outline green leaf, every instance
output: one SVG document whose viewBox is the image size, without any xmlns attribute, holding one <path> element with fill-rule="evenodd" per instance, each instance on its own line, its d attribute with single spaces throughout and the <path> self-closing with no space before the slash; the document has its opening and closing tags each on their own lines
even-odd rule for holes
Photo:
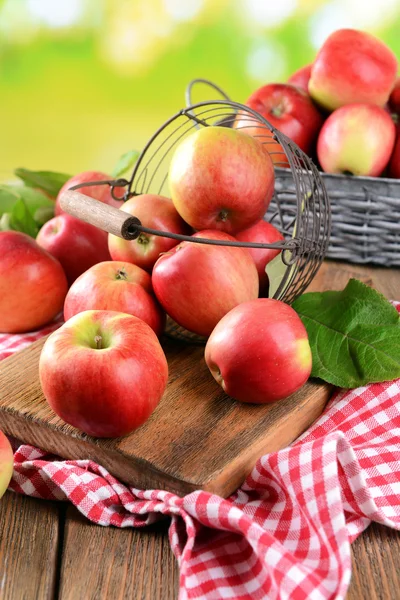
<svg viewBox="0 0 400 600">
<path fill-rule="evenodd" d="M 9 224 L 11 229 L 19 231 L 25 233 L 31 237 L 36 238 L 39 228 L 36 223 L 31 214 L 24 200 L 21 197 L 15 204 L 10 215 L 10 219 Z"/>
<path fill-rule="evenodd" d="M 132 170 L 132 169 L 140 155 L 140 151 L 132 150 L 123 154 L 118 161 L 112 173 L 113 178 L 117 179 L 121 177 L 128 171 Z"/>
<path fill-rule="evenodd" d="M 20 178 L 24 182 L 27 187 L 36 188 L 44 192 L 53 198 L 55 198 L 63 185 L 72 177 L 69 175 L 62 173 L 47 171 L 33 171 L 23 168 L 17 168 L 14 172 L 16 176 Z"/>
<path fill-rule="evenodd" d="M 304 294 L 293 303 L 293 307 L 301 318 L 308 332 L 313 359 L 312 376 L 320 378 L 336 386 L 347 388 L 355 388 L 369 383 L 387 381 L 400 377 L 400 317 L 398 312 L 380 293 L 357 280 L 351 279 L 344 290 Z"/>
<path fill-rule="evenodd" d="M 48 220 L 54 216 L 55 203 L 39 191 L 22 185 L 0 185 L 0 210 L 1 226 L 2 230 L 7 229 L 14 229 L 26 233 L 35 237 L 39 228 Z"/>
</svg>

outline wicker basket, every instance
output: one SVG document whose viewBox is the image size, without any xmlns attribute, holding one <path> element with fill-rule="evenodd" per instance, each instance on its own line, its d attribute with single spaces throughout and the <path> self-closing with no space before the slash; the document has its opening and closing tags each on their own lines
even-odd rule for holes
<svg viewBox="0 0 400 600">
<path fill-rule="evenodd" d="M 383 178 L 345 176 L 321 173 L 331 203 L 331 234 L 327 257 L 360 264 L 371 263 L 389 267 L 400 266 L 400 180 Z M 296 197 L 292 179 L 286 169 L 277 168 L 276 173 L 276 192 L 279 196 L 279 200 L 289 206 L 295 203 Z"/>
</svg>

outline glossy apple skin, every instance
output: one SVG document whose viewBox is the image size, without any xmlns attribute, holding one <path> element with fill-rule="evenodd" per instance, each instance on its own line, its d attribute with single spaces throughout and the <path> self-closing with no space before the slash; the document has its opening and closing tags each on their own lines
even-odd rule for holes
<svg viewBox="0 0 400 600">
<path fill-rule="evenodd" d="M 179 215 L 170 199 L 159 195 L 145 194 L 131 198 L 121 206 L 121 210 L 138 218 L 145 227 L 177 234 L 190 235 L 191 231 L 189 227 Z M 141 233 L 136 240 L 129 241 L 109 233 L 108 240 L 109 251 L 113 260 L 130 262 L 150 271 L 161 253 L 167 252 L 178 244 L 177 240 L 164 237 Z"/>
<path fill-rule="evenodd" d="M 60 205 L 60 198 L 63 192 L 76 185 L 87 182 L 97 181 L 112 180 L 112 176 L 99 171 L 85 171 L 74 176 L 65 183 L 59 192 L 56 199 L 55 214 L 56 216 L 64 212 Z M 119 208 L 123 203 L 122 201 L 118 201 L 113 198 L 111 192 L 111 188 L 107 185 L 98 185 L 96 186 L 89 186 L 78 189 L 77 191 L 104 203 Z M 125 191 L 125 187 L 119 187 L 115 189 L 115 193 L 118 197 L 122 197 Z"/>
<path fill-rule="evenodd" d="M 237 234 L 236 237 L 239 241 L 271 244 L 280 241 L 284 240 L 283 235 L 269 222 L 262 220 L 251 227 Z M 247 248 L 254 261 L 257 269 L 259 280 L 259 291 L 260 295 L 265 295 L 268 290 L 269 281 L 265 269 L 267 264 L 281 252 L 277 249 L 265 249 Z"/>
<path fill-rule="evenodd" d="M 326 109 L 332 111 L 342 106 L 357 103 L 374 104 L 383 107 L 387 101 L 395 83 L 398 66 L 396 56 L 384 43 L 368 33 L 352 29 L 342 29 L 336 31 L 329 36 L 318 53 L 312 67 L 308 90 L 313 100 Z"/>
<path fill-rule="evenodd" d="M 312 64 L 307 65 L 302 67 L 293 73 L 289 78 L 287 83 L 288 83 L 297 87 L 308 93 L 308 86 L 309 80 L 311 76 L 311 72 Z"/>
<path fill-rule="evenodd" d="M 250 226 L 264 215 L 270 203 L 274 189 L 274 172 L 271 160 L 258 141 L 233 129 L 222 127 L 205 127 L 188 136 L 176 149 L 171 162 L 169 173 L 169 186 L 172 199 L 177 210 L 184 220 L 197 230 L 214 229 L 233 234 Z"/>
<path fill-rule="evenodd" d="M 107 310 L 118 311 L 136 316 L 148 324 L 159 337 L 165 328 L 165 315 L 153 294 L 151 277 L 147 272 L 133 264 L 116 261 L 106 261 L 94 265 L 79 277 L 70 288 L 64 303 L 64 319 L 68 320 L 74 315 L 87 310 Z"/>
<path fill-rule="evenodd" d="M 39 245 L 59 260 L 64 270 L 70 285 L 83 273 L 92 266 L 97 263 L 111 259 L 108 249 L 107 236 L 104 231 L 67 214 L 63 213 L 46 222 L 39 232 L 36 240 Z"/>
<path fill-rule="evenodd" d="M 293 140 L 306 154 L 310 155 L 314 148 L 317 137 L 323 122 L 322 116 L 311 100 L 307 93 L 293 85 L 281 83 L 283 84 L 268 84 L 255 91 L 246 102 L 246 105 L 256 111 L 281 132 Z M 248 117 L 236 120 L 235 126 L 238 130 L 245 126 L 247 128 L 242 130 L 253 136 L 261 136 L 257 138 L 264 144 L 264 148 L 270 153 L 272 160 L 277 166 L 287 166 L 289 163 L 281 145 L 274 141 L 269 130 L 261 128 L 259 123 L 252 127 Z"/>
<path fill-rule="evenodd" d="M 343 173 L 376 177 L 382 173 L 389 161 L 395 142 L 395 126 L 389 114 L 383 109 L 375 105 L 361 104 L 353 104 L 344 106 L 332 113 L 325 122 L 322 128 L 318 139 L 317 148 L 318 160 L 323 170 L 330 173 Z"/>
<path fill-rule="evenodd" d="M 227 394 L 242 402 L 260 404 L 273 402 L 286 398 L 302 387 L 310 376 L 312 365 L 312 358 L 307 333 L 297 313 L 285 303 L 271 299 L 258 299 L 237 306 L 221 319 L 207 341 L 205 352 L 205 360 L 213 376 Z"/>
<path fill-rule="evenodd" d="M 46 340 L 40 357 L 39 368 L 40 382 L 45 396 L 54 412 L 66 422 L 91 436 L 100 437 L 118 437 L 128 434 L 146 421 L 157 405 L 164 393 L 168 376 L 167 361 L 155 333 L 147 324 L 134 316 L 112 311 L 85 311 L 74 316 Z M 100 336 L 105 347 L 101 349 L 96 348 L 96 336 Z"/>
<path fill-rule="evenodd" d="M 10 444 L 6 436 L 0 430 L 0 498 L 3 496 L 10 482 L 13 472 L 13 452 Z"/>
<path fill-rule="evenodd" d="M 388 101 L 390 111 L 396 115 L 397 115 L 398 119 L 400 118 L 400 77 L 397 77 L 394 87 L 391 93 L 389 99 L 389 103 Z"/>
<path fill-rule="evenodd" d="M 52 321 L 55 316 L 61 312 L 68 287 L 66 276 L 59 261 L 43 249 L 30 237 L 22 233 L 14 231 L 0 232 L 0 333 L 22 333 L 37 329 Z"/>
<path fill-rule="evenodd" d="M 189 242 L 183 242 L 168 253 L 160 257 L 154 267 L 152 277 L 154 291 L 160 303 L 166 311 L 176 322 L 190 331 L 203 336 L 209 335 L 219 320 L 231 309 L 242 302 L 257 298 L 259 289 L 257 269 L 247 249 L 235 247 L 208 245 Z M 212 229 L 196 233 L 193 237 L 204 237 L 217 240 L 235 240 L 232 236 Z"/>
</svg>

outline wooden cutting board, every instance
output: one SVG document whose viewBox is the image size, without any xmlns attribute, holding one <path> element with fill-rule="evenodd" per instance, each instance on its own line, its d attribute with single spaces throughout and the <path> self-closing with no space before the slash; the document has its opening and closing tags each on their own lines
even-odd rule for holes
<svg viewBox="0 0 400 600">
<path fill-rule="evenodd" d="M 211 377 L 203 358 L 204 347 L 188 346 L 181 342 L 166 340 L 163 344 L 169 364 L 169 382 L 163 398 L 154 413 L 144 425 L 130 435 L 123 438 L 104 440 L 92 438 L 65 423 L 54 414 L 43 397 L 38 376 L 38 361 L 44 340 L 40 340 L 24 350 L 0 362 L 0 428 L 6 433 L 55 454 L 71 459 L 91 459 L 102 465 L 120 480 L 141 489 L 163 489 L 182 495 L 197 489 L 203 489 L 226 497 L 239 486 L 261 455 L 287 446 L 312 424 L 321 413 L 332 391 L 330 386 L 310 380 L 300 391 L 283 401 L 270 405 L 257 406 L 240 403 L 227 396 Z M 313 282 L 313 288 L 322 289 L 327 287 L 341 289 L 350 277 L 358 275 L 348 271 L 334 273 L 321 269 L 318 281 Z"/>
</svg>

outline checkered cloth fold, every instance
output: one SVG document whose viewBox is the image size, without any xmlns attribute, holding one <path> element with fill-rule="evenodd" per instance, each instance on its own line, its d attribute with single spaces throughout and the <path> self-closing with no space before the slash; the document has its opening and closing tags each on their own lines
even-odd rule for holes
<svg viewBox="0 0 400 600">
<path fill-rule="evenodd" d="M 159 490 L 145 491 L 128 487 L 118 481 L 102 467 L 88 460 L 66 461 L 27 445 L 20 446 L 15 453 L 15 471 L 10 487 L 15 491 L 40 498 L 71 501 L 90 521 L 102 525 L 143 527 L 166 515 L 171 517 L 170 542 L 180 567 L 180 600 L 228 598 L 238 600 L 278 599 L 309 600 L 340 599 L 345 597 L 351 574 L 350 543 L 373 521 L 400 530 L 400 380 L 336 393 L 317 422 L 290 447 L 260 458 L 242 487 L 227 500 L 200 490 L 183 497 Z M 8 339 L 6 353 L 13 347 L 24 345 L 22 337 L 18 342 Z M 5 341 L 0 338 L 0 358 Z"/>
</svg>

